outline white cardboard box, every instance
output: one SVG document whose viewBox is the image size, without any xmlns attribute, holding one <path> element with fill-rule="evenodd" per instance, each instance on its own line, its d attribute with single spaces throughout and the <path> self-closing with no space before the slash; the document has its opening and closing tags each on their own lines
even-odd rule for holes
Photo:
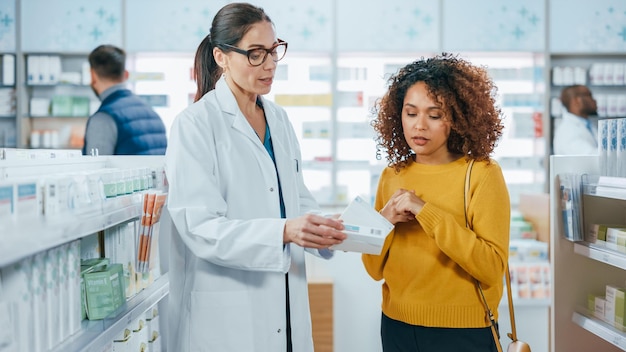
<svg viewBox="0 0 626 352">
<path fill-rule="evenodd" d="M 332 246 L 331 249 L 372 254 L 380 254 L 382 247 L 387 236 L 394 227 L 389 221 L 376 211 L 361 197 L 357 196 L 346 208 L 343 212 L 340 217 L 344 222 L 346 228 L 344 232 L 349 236 L 340 244 Z"/>
</svg>

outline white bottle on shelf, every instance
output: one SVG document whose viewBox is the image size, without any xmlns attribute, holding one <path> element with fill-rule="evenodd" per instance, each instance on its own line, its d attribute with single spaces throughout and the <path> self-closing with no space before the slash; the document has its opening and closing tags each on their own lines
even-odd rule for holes
<svg viewBox="0 0 626 352">
<path fill-rule="evenodd" d="M 2 84 L 9 86 L 15 85 L 15 56 L 11 54 L 6 54 L 1 56 L 2 68 Z"/>
</svg>

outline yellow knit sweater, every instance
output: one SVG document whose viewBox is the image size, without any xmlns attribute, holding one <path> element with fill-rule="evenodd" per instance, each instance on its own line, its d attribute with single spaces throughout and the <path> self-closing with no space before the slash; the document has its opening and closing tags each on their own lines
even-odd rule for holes
<svg viewBox="0 0 626 352">
<path fill-rule="evenodd" d="M 368 273 L 375 280 L 384 279 L 382 286 L 382 312 L 389 317 L 409 324 L 431 327 L 468 328 L 487 327 L 489 323 L 474 279 L 480 281 L 490 308 L 497 319 L 497 309 L 503 292 L 503 277 L 508 259 L 510 220 L 510 199 L 501 169 L 497 163 L 475 162 L 471 176 L 468 212 L 469 223 L 473 230 L 466 228 L 464 212 L 464 185 L 467 162 L 462 158 L 448 164 L 440 165 L 426 165 L 413 162 L 396 174 L 394 168 L 386 168 L 380 177 L 375 204 L 377 210 L 382 209 L 393 193 L 400 188 L 412 190 L 426 203 L 414 221 L 397 224 L 386 240 L 380 255 L 363 255 L 362 259 Z"/>
</svg>

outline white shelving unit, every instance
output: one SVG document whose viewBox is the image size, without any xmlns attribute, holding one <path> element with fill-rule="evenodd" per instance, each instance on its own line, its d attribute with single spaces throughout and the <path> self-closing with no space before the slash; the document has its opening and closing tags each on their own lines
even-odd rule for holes
<svg viewBox="0 0 626 352">
<path fill-rule="evenodd" d="M 74 217 L 66 217 L 54 222 L 39 219 L 35 221 L 21 222 L 9 225 L 5 228 L 6 232 L 6 237 L 0 250 L 0 267 L 6 266 L 23 258 L 76 239 L 84 237 L 134 218 L 141 216 L 142 211 L 140 194 L 136 194 L 108 200 L 104 206 L 91 215 Z"/>
<path fill-rule="evenodd" d="M 54 352 L 78 351 L 91 352 L 99 352 L 118 335 L 122 331 L 136 319 L 144 316 L 146 311 L 162 300 L 169 293 L 169 279 L 167 274 L 164 274 L 150 286 L 140 292 L 129 300 L 110 317 L 103 320 L 90 321 L 88 320 L 83 320 L 81 330 L 52 350 Z"/>
<path fill-rule="evenodd" d="M 0 269 L 33 255 L 106 229 L 129 220 L 138 219 L 142 214 L 142 194 L 136 193 L 105 200 L 100 207 L 85 214 L 65 214 L 53 220 L 42 217 L 27 221 L 16 219 L 15 223 L 5 219 L 1 220 Z M 82 320 L 80 330 L 49 351 L 69 351 L 101 351 L 130 324 L 137 319 L 144 316 L 146 311 L 160 302 L 169 294 L 169 275 L 164 271 L 153 283 L 136 294 L 107 318 L 100 320 Z M 71 171 L 96 170 L 104 168 L 127 168 L 141 166 L 155 168 L 162 166 L 163 161 L 162 156 L 113 156 L 91 157 L 87 156 L 53 159 L 27 159 L 35 154 L 24 153 L 26 159 L 0 160 L 0 180 L 16 180 L 22 177 L 33 177 Z M 166 236 L 168 230 L 165 226 L 161 232 L 161 236 Z"/>
<path fill-rule="evenodd" d="M 87 81 L 91 78 L 87 77 L 85 81 L 83 76 L 89 72 L 83 72 L 83 66 L 87 61 L 88 53 L 75 53 L 57 52 L 53 53 L 27 52 L 19 56 L 20 67 L 23 71 L 18 74 L 19 84 L 17 91 L 19 102 L 17 112 L 17 121 L 19 133 L 18 138 L 18 147 L 26 148 L 32 145 L 31 132 L 36 131 L 40 133 L 42 141 L 36 144 L 41 148 L 50 147 L 43 145 L 43 134 L 47 131 L 53 132 L 59 136 L 56 148 L 78 148 L 77 144 L 84 131 L 91 104 L 94 102 L 99 103 Z M 50 57 L 58 57 L 60 61 L 60 72 L 74 80 L 70 81 L 62 75 L 55 77 L 53 82 L 32 80 L 28 77 L 47 75 L 47 71 L 44 64 L 34 67 L 29 62 L 29 58 L 46 58 Z M 42 111 L 33 111 L 31 104 L 33 98 L 49 100 L 50 105 L 47 113 Z M 62 97 L 69 102 L 64 104 L 67 111 L 55 111 L 52 107 L 54 97 Z M 79 112 L 77 100 L 81 100 Z"/>
<path fill-rule="evenodd" d="M 550 245 L 551 267 L 553 282 L 552 308 L 550 320 L 551 352 L 582 351 L 626 351 L 626 334 L 601 320 L 593 317 L 586 309 L 587 295 L 591 293 L 603 293 L 607 284 L 625 284 L 626 274 L 626 254 L 603 246 L 581 242 L 571 242 L 562 235 L 562 224 L 560 212 L 560 195 L 557 175 L 561 173 L 598 174 L 598 158 L 594 156 L 550 156 L 550 213 L 551 241 Z M 590 191 L 585 191 L 583 198 L 583 225 L 593 222 L 616 223 L 626 223 L 626 217 L 624 211 L 626 200 L 596 195 Z"/>
<path fill-rule="evenodd" d="M 16 142 L 16 122 L 17 106 L 15 72 L 15 52 L 6 52 L 0 51 L 0 138 L 0 147 L 14 147 Z"/>
</svg>

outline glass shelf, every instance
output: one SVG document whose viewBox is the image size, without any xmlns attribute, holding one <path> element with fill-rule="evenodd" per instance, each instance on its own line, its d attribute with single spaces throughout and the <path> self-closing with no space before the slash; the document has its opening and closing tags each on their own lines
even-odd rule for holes
<svg viewBox="0 0 626 352">
<path fill-rule="evenodd" d="M 626 178 L 594 175 L 584 175 L 583 182 L 583 190 L 585 195 L 597 196 L 619 200 L 626 200 Z"/>
<path fill-rule="evenodd" d="M 29 221 L 19 221 L 3 228 L 3 243 L 0 249 L 0 268 L 34 254 L 97 232 L 131 219 L 141 216 L 142 212 L 141 194 L 133 194 L 131 195 L 118 197 L 105 200 L 99 208 L 88 214 L 78 215 L 69 213 L 61 216 L 62 221 L 52 221 L 42 217 Z"/>
<path fill-rule="evenodd" d="M 136 319 L 144 316 L 146 311 L 163 299 L 169 292 L 169 279 L 168 274 L 164 274 L 157 279 L 149 286 L 131 298 L 121 307 L 109 317 L 102 320 L 83 320 L 81 330 L 67 339 L 53 349 L 52 352 L 72 351 L 99 352 L 128 326 Z"/>
<path fill-rule="evenodd" d="M 609 243 L 599 243 L 577 242 L 574 245 L 574 251 L 578 254 L 595 260 L 607 264 L 626 270 L 626 247 L 616 245 Z"/>
<path fill-rule="evenodd" d="M 579 326 L 593 334 L 618 347 L 624 351 L 626 351 L 626 335 L 614 327 L 605 322 L 599 320 L 599 319 L 591 317 L 588 313 L 574 312 L 572 316 L 572 321 Z"/>
</svg>

